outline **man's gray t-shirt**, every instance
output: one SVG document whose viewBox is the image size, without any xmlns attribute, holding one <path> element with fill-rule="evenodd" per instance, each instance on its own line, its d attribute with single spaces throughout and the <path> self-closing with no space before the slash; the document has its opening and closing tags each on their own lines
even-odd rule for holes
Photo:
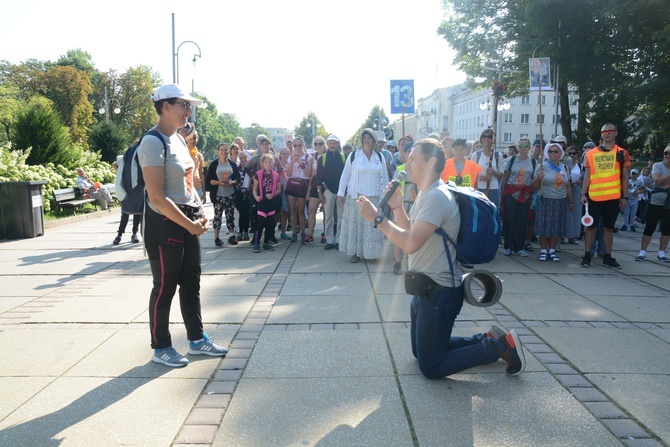
<svg viewBox="0 0 670 447">
<path fill-rule="evenodd" d="M 430 186 L 426 192 L 420 192 L 415 201 L 410 211 L 410 220 L 412 224 L 419 220 L 435 225 L 444 229 L 451 238 L 456 239 L 460 228 L 460 214 L 458 205 L 454 196 L 447 190 L 443 182 L 439 180 Z M 444 246 L 443 238 L 434 232 L 416 253 L 409 255 L 409 270 L 425 274 L 438 283 L 444 286 L 452 287 L 452 276 Z M 463 274 L 456 261 L 456 251 L 453 246 L 449 245 L 452 260 L 454 264 L 454 271 L 455 287 L 461 286 Z"/>
<path fill-rule="evenodd" d="M 165 167 L 164 189 L 166 197 L 170 199 L 177 205 L 189 205 L 199 207 L 193 185 L 193 179 L 194 163 L 182 138 L 176 133 L 169 137 L 160 133 L 167 146 L 167 159 L 163 159 L 165 153 L 162 142 L 152 135 L 146 135 L 142 140 L 137 150 L 139 163 L 142 168 L 151 167 Z M 148 199 L 146 204 L 157 213 L 162 214 Z"/>
<path fill-rule="evenodd" d="M 658 162 L 653 165 L 651 175 L 653 180 L 654 174 L 660 174 L 660 177 L 664 177 L 670 174 L 670 169 L 666 167 L 663 162 Z M 656 192 L 651 194 L 651 199 L 650 204 L 655 205 L 664 205 L 666 199 L 667 193 L 660 192 Z M 665 185 L 666 190 L 669 185 Z M 658 185 L 654 187 L 658 190 Z"/>
</svg>

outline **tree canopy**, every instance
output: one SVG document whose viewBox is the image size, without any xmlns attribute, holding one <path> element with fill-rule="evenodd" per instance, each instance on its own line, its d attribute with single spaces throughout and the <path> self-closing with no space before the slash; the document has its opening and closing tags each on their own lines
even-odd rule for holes
<svg viewBox="0 0 670 447">
<path fill-rule="evenodd" d="M 570 139 L 574 134 L 582 143 L 588 136 L 595 136 L 603 123 L 609 121 L 619 124 L 621 140 L 630 148 L 643 152 L 650 152 L 651 134 L 670 142 L 670 135 L 661 125 L 670 119 L 670 17 L 666 12 L 664 0 L 565 0 L 560 2 L 545 0 L 496 1 L 492 0 L 444 0 L 446 18 L 438 30 L 456 52 L 455 65 L 473 79 L 478 78 L 480 84 L 490 86 L 500 73 L 484 70 L 482 66 L 499 67 L 506 73 L 503 78 L 510 86 L 510 95 L 520 95 L 528 92 L 528 60 L 535 50 L 536 57 L 550 57 L 554 74 L 558 66 L 562 131 Z M 576 88 L 580 109 L 577 129 L 571 129 L 568 102 L 568 85 Z"/>
</svg>

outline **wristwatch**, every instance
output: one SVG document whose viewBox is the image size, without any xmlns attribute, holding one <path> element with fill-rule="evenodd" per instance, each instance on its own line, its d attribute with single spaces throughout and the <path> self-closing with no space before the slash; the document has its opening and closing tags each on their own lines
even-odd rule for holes
<svg viewBox="0 0 670 447">
<path fill-rule="evenodd" d="M 386 217 L 383 215 L 379 215 L 375 217 L 374 222 L 374 228 L 378 228 L 377 227 Z"/>
</svg>

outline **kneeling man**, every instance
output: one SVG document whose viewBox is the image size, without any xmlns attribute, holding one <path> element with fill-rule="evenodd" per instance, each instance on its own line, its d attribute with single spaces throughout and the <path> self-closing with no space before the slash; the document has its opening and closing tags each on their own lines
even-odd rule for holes
<svg viewBox="0 0 670 447">
<path fill-rule="evenodd" d="M 388 202 L 394 212 L 395 222 L 387 220 L 366 197 L 359 197 L 358 202 L 360 215 L 371 222 L 386 235 L 388 239 L 409 254 L 409 272 L 426 275 L 432 287 L 421 295 L 414 295 L 411 304 L 411 341 L 412 351 L 424 376 L 430 379 L 439 379 L 479 365 L 491 364 L 502 358 L 507 364 L 507 373 L 516 376 L 522 373 L 525 368 L 525 360 L 522 347 L 516 331 L 505 332 L 495 326 L 488 332 L 466 337 L 452 336 L 453 327 L 464 301 L 462 274 L 456 260 L 456 249 L 449 245 L 451 257 L 454 262 L 454 272 L 450 269 L 442 238 L 434 231 L 439 227 L 455 237 L 458 233 L 460 225 L 459 208 L 455 198 L 445 187 L 440 177 L 445 165 L 445 154 L 439 142 L 434 139 L 425 139 L 417 142 L 412 148 L 406 166 L 411 181 L 417 185 L 420 192 L 413 205 L 408 216 L 404 210 L 402 193 L 398 188 Z"/>
</svg>

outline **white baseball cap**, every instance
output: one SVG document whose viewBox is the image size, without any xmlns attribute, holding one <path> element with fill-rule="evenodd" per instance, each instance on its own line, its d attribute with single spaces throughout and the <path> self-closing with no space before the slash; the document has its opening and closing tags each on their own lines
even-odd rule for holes
<svg viewBox="0 0 670 447">
<path fill-rule="evenodd" d="M 166 84 L 156 88 L 152 96 L 152 100 L 155 102 L 166 99 L 177 98 L 182 99 L 190 103 L 195 106 L 199 106 L 203 104 L 203 101 L 191 96 L 182 90 L 178 85 L 174 84 Z"/>
</svg>

